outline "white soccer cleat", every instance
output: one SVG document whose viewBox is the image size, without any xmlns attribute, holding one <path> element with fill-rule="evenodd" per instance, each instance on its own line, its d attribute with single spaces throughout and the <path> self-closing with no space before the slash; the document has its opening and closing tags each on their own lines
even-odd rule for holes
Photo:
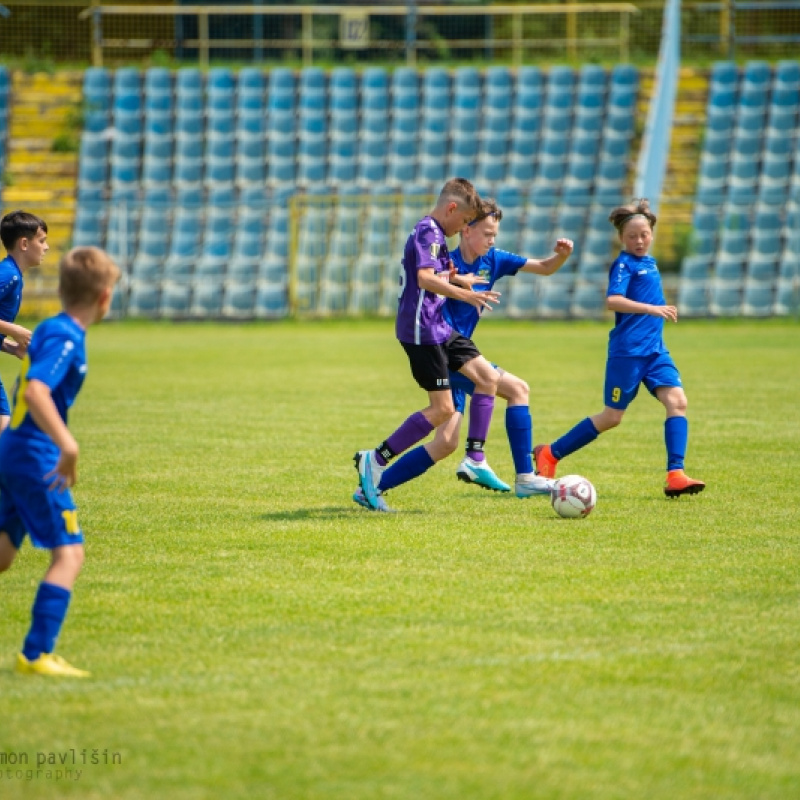
<svg viewBox="0 0 800 800">
<path fill-rule="evenodd" d="M 468 456 L 465 456 L 458 468 L 456 473 L 459 480 L 469 483 L 473 483 L 487 489 L 502 492 L 510 492 L 510 486 L 500 480 L 485 460 L 482 462 L 477 462 Z"/>
<path fill-rule="evenodd" d="M 515 493 L 518 498 L 524 499 L 533 496 L 550 496 L 555 483 L 553 479 L 546 478 L 542 476 L 534 474 L 518 476 L 515 482 Z"/>
</svg>

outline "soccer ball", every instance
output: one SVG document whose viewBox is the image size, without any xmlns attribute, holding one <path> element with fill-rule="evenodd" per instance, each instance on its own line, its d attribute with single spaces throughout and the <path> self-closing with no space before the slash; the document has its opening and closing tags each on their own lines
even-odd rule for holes
<svg viewBox="0 0 800 800">
<path fill-rule="evenodd" d="M 590 480 L 578 475 L 567 475 L 557 480 L 551 492 L 551 505 L 558 515 L 564 518 L 580 518 L 588 516 L 596 504 L 596 491 Z"/>
</svg>

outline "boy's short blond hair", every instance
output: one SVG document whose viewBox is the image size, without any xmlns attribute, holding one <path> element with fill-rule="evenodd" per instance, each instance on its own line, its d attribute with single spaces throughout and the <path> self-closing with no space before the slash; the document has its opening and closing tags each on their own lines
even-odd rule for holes
<svg viewBox="0 0 800 800">
<path fill-rule="evenodd" d="M 102 250 L 94 246 L 75 247 L 62 257 L 59 266 L 59 292 L 64 306 L 84 306 L 91 305 L 99 299 L 104 290 L 113 287 L 120 277 L 120 270 L 111 258 Z"/>
</svg>

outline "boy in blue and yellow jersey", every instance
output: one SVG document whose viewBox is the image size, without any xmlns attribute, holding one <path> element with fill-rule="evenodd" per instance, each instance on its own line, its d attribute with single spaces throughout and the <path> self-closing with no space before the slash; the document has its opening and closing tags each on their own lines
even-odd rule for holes
<svg viewBox="0 0 800 800">
<path fill-rule="evenodd" d="M 119 269 L 104 252 L 94 247 L 75 248 L 63 257 L 60 264 L 59 289 L 63 312 L 42 322 L 32 336 L 15 390 L 13 411 L 10 424 L 0 437 L 0 572 L 9 569 L 27 533 L 35 547 L 51 550 L 51 562 L 34 600 L 31 626 L 17 659 L 18 673 L 85 678 L 90 673 L 74 668 L 53 652 L 71 598 L 72 590 L 84 560 L 84 540 L 70 488 L 75 484 L 77 476 L 78 445 L 67 426 L 67 414 L 83 384 L 87 370 L 85 339 L 87 326 L 100 321 L 109 309 L 114 285 L 119 277 Z"/>
<path fill-rule="evenodd" d="M 664 406 L 666 411 L 664 432 L 667 455 L 667 473 L 664 491 L 668 498 L 701 492 L 706 486 L 703 482 L 689 478 L 684 471 L 684 462 L 688 441 L 687 400 L 678 370 L 663 340 L 664 320 L 677 321 L 677 308 L 666 304 L 657 263 L 648 253 L 652 240 L 656 217 L 650 210 L 646 199 L 612 210 L 609 220 L 617 230 L 623 248 L 610 268 L 606 307 L 615 312 L 615 327 L 610 331 L 604 391 L 605 408 L 602 412 L 584 419 L 563 436 L 550 444 L 537 446 L 534 451 L 538 474 L 554 478 L 558 461 L 595 440 L 599 434 L 619 425 L 628 406 L 636 396 L 642 383 Z"/>
<path fill-rule="evenodd" d="M 47 241 L 47 225 L 41 218 L 26 212 L 16 211 L 4 216 L 0 222 L 0 238 L 7 252 L 6 257 L 0 261 L 0 350 L 20 358 L 24 356 L 31 339 L 31 331 L 14 323 L 21 304 L 23 284 L 23 274 L 27 269 L 40 265 L 49 248 Z M 5 389 L 0 382 L 0 432 L 8 425 L 10 409 Z"/>
</svg>

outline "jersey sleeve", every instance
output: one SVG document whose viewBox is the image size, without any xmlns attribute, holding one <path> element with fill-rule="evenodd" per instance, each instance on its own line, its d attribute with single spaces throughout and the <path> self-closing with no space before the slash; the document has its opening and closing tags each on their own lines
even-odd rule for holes
<svg viewBox="0 0 800 800">
<path fill-rule="evenodd" d="M 418 229 L 413 241 L 416 262 L 415 267 L 417 269 L 435 268 L 438 264 L 438 254 L 443 246 L 437 240 L 437 234 L 435 230 L 432 226 L 426 226 Z"/>
<path fill-rule="evenodd" d="M 525 265 L 527 259 L 514 253 L 500 249 L 494 249 L 495 269 L 497 279 L 506 276 L 514 276 Z"/>
<path fill-rule="evenodd" d="M 61 335 L 48 335 L 43 340 L 30 350 L 31 364 L 27 376 L 28 380 L 37 380 L 45 383 L 52 392 L 60 384 L 66 375 L 78 351 L 74 341 L 69 336 Z"/>
<path fill-rule="evenodd" d="M 13 271 L 4 265 L 0 267 L 0 301 L 4 300 L 8 295 L 14 292 L 17 281 L 15 279 L 17 276 Z"/>
<path fill-rule="evenodd" d="M 630 267 L 624 261 L 617 259 L 612 265 L 609 272 L 609 281 L 607 293 L 607 297 L 618 295 L 626 296 L 628 288 L 632 275 Z"/>
</svg>

